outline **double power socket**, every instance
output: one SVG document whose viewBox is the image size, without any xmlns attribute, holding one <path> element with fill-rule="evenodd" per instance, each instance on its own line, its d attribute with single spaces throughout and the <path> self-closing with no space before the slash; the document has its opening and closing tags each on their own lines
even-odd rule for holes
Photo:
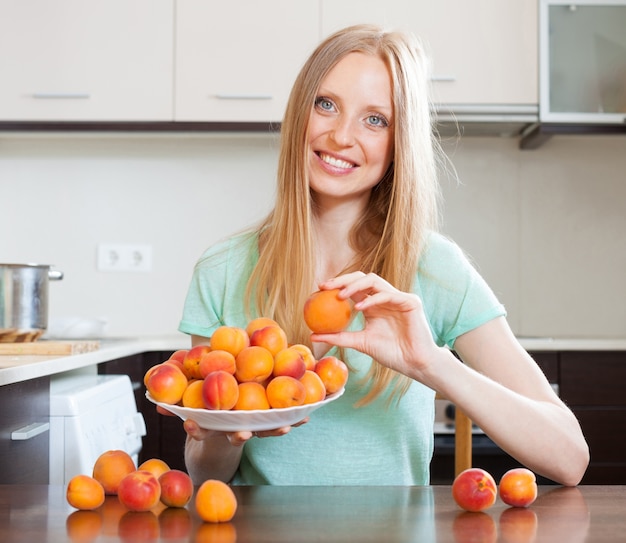
<svg viewBox="0 0 626 543">
<path fill-rule="evenodd" d="M 97 270 L 105 272 L 150 272 L 152 269 L 152 246 L 148 244 L 114 243 L 100 243 L 97 247 Z"/>
</svg>

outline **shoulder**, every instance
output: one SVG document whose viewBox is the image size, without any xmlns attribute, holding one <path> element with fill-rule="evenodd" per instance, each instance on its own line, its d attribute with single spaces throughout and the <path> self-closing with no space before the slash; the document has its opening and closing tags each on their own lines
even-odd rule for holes
<svg viewBox="0 0 626 543">
<path fill-rule="evenodd" d="M 211 269 L 217 267 L 227 267 L 234 264 L 238 265 L 258 259 L 258 236 L 256 232 L 245 232 L 222 240 L 214 244 L 205 251 L 197 262 L 196 269 Z"/>
<path fill-rule="evenodd" d="M 473 274 L 475 271 L 468 257 L 465 253 L 455 242 L 441 234 L 436 232 L 430 232 L 426 239 L 419 263 L 419 273 L 422 278 L 440 281 L 445 283 L 449 280 L 453 280 L 458 281 L 459 275 Z"/>
</svg>

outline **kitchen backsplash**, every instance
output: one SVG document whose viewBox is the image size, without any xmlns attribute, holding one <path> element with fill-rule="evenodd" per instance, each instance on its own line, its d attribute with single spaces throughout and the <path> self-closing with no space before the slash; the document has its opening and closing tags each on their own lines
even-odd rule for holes
<svg viewBox="0 0 626 543">
<path fill-rule="evenodd" d="M 64 280 L 50 284 L 50 322 L 67 317 L 106 317 L 108 336 L 175 334 L 194 262 L 208 245 L 261 219 L 273 202 L 277 149 L 276 135 L 157 135 L 153 136 L 93 135 L 0 135 L 0 262 L 33 262 L 53 265 L 65 274 Z M 557 136 L 535 151 L 521 151 L 515 138 L 472 137 L 444 143 L 460 180 L 443 177 L 443 231 L 461 245 L 505 304 L 515 333 L 525 336 L 623 338 L 626 332 L 626 140 L 623 136 Z M 152 246 L 152 272 L 101 272 L 96 269 L 96 247 L 101 243 L 144 243 Z"/>
</svg>

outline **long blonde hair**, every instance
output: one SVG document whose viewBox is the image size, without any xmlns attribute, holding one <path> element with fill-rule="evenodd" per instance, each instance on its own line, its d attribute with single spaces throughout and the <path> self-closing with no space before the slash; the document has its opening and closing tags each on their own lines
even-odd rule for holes
<svg viewBox="0 0 626 543">
<path fill-rule="evenodd" d="M 360 25 L 346 28 L 330 36 L 319 45 L 301 69 L 292 89 L 281 128 L 281 142 L 277 175 L 277 197 L 275 207 L 259 227 L 260 258 L 250 278 L 246 300 L 254 302 L 254 314 L 272 317 L 279 322 L 292 342 L 310 344 L 310 332 L 303 321 L 302 308 L 314 282 L 314 245 L 311 225 L 312 207 L 307 168 L 307 131 L 310 114 L 321 82 L 336 63 L 352 51 L 377 55 L 387 63 L 392 79 L 394 106 L 394 152 L 392 165 L 372 192 L 369 205 L 361 218 L 352 228 L 350 242 L 357 256 L 350 269 L 376 273 L 400 290 L 411 291 L 414 285 L 419 257 L 427 231 L 436 229 L 438 221 L 438 200 L 437 163 L 440 149 L 433 132 L 429 96 L 429 64 L 422 47 L 415 37 L 399 32 L 388 32 L 377 26 Z M 379 395 L 395 380 L 394 390 L 401 394 L 409 387 L 410 380 L 375 362 L 366 379 L 369 389 L 361 404 L 367 403 Z"/>
</svg>

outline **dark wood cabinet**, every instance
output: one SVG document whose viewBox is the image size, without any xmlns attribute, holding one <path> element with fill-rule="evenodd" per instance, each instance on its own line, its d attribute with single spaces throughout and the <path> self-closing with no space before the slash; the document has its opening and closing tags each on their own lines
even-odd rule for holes
<svg viewBox="0 0 626 543">
<path fill-rule="evenodd" d="M 48 484 L 49 480 L 49 378 L 44 377 L 8 385 L 0 387 L 0 467 L 0 484 Z"/>
<path fill-rule="evenodd" d="M 186 470 L 184 463 L 184 446 L 186 434 L 183 428 L 181 419 L 175 416 L 165 416 L 157 413 L 155 405 L 146 399 L 143 379 L 146 372 L 149 368 L 168 359 L 172 352 L 148 352 L 100 364 L 97 369 L 99 374 L 128 374 L 132 383 L 138 410 L 143 414 L 146 426 L 146 434 L 142 441 L 142 449 L 139 454 L 139 463 L 151 458 L 159 458 L 166 462 L 172 469 Z"/>
<path fill-rule="evenodd" d="M 572 410 L 579 420 L 590 448 L 591 461 L 582 484 L 626 484 L 626 443 L 623 438 L 626 427 L 626 351 L 565 351 L 560 353 L 560 393 L 563 400 Z"/>
</svg>

